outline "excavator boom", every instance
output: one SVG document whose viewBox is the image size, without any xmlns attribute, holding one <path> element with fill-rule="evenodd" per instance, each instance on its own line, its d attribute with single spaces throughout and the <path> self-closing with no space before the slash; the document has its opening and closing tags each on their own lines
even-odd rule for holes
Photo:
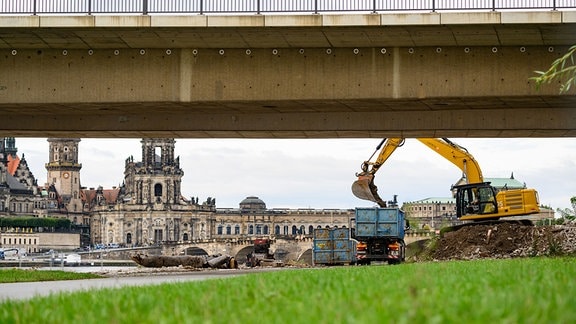
<svg viewBox="0 0 576 324">
<path fill-rule="evenodd" d="M 419 141 L 441 156 L 455 165 L 462 171 L 467 183 L 480 183 L 484 181 L 480 166 L 474 158 L 467 150 L 467 149 L 453 142 L 446 138 L 439 139 L 437 138 L 418 138 L 417 140 Z"/>
</svg>

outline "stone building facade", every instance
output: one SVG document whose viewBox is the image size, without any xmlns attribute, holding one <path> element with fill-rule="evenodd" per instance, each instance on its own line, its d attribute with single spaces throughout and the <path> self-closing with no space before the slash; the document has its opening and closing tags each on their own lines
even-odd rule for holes
<svg viewBox="0 0 576 324">
<path fill-rule="evenodd" d="M 215 218 L 216 223 L 212 226 L 215 230 L 212 237 L 222 239 L 247 238 L 255 236 L 286 237 L 292 237 L 311 236 L 315 228 L 337 227 L 342 228 L 349 228 L 354 215 L 354 209 L 283 209 L 277 208 L 267 210 L 265 202 L 255 196 L 250 196 L 239 203 L 239 208 L 217 208 Z"/>
<path fill-rule="evenodd" d="M 72 173 L 65 176 L 61 173 L 52 177 L 54 182 L 39 186 L 27 163 L 25 156 L 19 157 L 15 139 L 0 137 L 0 217 L 31 217 L 70 218 L 71 221 L 78 221 L 77 217 L 68 214 L 66 202 L 70 200 L 66 193 L 72 190 L 63 190 L 60 181 L 68 179 L 77 179 L 76 193 L 79 198 L 79 167 L 76 173 L 76 178 Z M 0 249 L 16 249 L 30 253 L 39 252 L 46 249 L 63 247 L 71 249 L 80 245 L 81 230 L 77 229 L 75 232 L 61 233 L 40 232 L 41 229 L 0 227 Z M 50 153 L 51 165 L 56 171 L 59 158 Z M 51 145 L 50 152 L 56 151 Z M 80 210 L 76 215 L 83 215 Z M 63 152 L 60 148 L 58 151 Z"/>
<path fill-rule="evenodd" d="M 126 158 L 123 184 L 119 188 L 105 189 L 101 187 L 82 190 L 82 196 L 85 211 L 91 216 L 91 242 L 106 244 L 115 243 L 128 246 L 148 245 L 163 242 L 182 242 L 211 239 L 243 239 L 253 237 L 266 237 L 311 235 L 313 228 L 329 226 L 348 226 L 353 210 L 275 209 L 267 209 L 265 203 L 256 197 L 248 197 L 239 203 L 239 208 L 216 208 L 216 200 L 210 197 L 200 204 L 198 198 L 185 199 L 181 193 L 181 184 L 184 173 L 180 166 L 179 157 L 175 157 L 175 139 L 149 138 L 142 140 L 142 160 L 136 162 L 133 156 Z"/>
<path fill-rule="evenodd" d="M 87 188 L 82 186 L 81 177 L 82 165 L 79 160 L 80 138 L 49 138 L 48 143 L 47 183 L 39 187 L 23 156 L 18 157 L 14 138 L 0 138 L 0 217 L 25 216 L 68 218 L 78 231 L 77 236 L 81 238 L 80 245 L 115 243 L 128 246 L 150 245 L 162 242 L 182 242 L 211 239 L 224 240 L 247 239 L 258 237 L 293 237 L 312 234 L 314 228 L 331 226 L 348 227 L 354 210 L 310 209 L 267 209 L 265 203 L 257 197 L 248 197 L 239 203 L 239 208 L 216 208 L 216 199 L 209 197 L 201 203 L 198 198 L 185 198 L 181 193 L 181 184 L 184 173 L 180 166 L 179 157 L 175 157 L 175 139 L 153 138 L 142 139 L 142 156 L 139 162 L 131 156 L 125 160 L 124 178 L 121 186 L 109 188 Z M 0 232 L 0 247 L 12 247 L 25 248 L 30 252 L 37 252 L 45 246 L 36 233 L 15 229 L 4 229 L 5 245 Z M 25 235 L 17 238 L 13 235 Z"/>
<path fill-rule="evenodd" d="M 195 199 L 186 200 L 181 193 L 181 183 L 184 173 L 180 167 L 179 158 L 174 156 L 175 139 L 148 138 L 142 140 L 142 161 L 135 161 L 133 156 L 126 158 L 123 184 L 119 187 L 106 190 L 102 188 L 83 190 L 84 209 L 91 215 L 91 242 L 107 244 L 114 243 L 134 246 L 154 244 L 160 242 L 189 240 L 193 238 L 208 238 L 216 209 L 214 200 L 210 198 L 201 204 Z"/>
<path fill-rule="evenodd" d="M 0 217 L 13 216 L 28 216 L 45 217 L 50 214 L 59 214 L 61 210 L 57 195 L 56 188 L 48 184 L 40 187 L 29 167 L 24 154 L 20 158 L 17 154 L 18 151 L 15 145 L 15 139 L 0 137 Z"/>
</svg>

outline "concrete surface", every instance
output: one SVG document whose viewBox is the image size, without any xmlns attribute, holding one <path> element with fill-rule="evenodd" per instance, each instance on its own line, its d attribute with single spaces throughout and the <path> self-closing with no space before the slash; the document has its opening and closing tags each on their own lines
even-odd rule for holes
<svg viewBox="0 0 576 324">
<path fill-rule="evenodd" d="M 273 271 L 280 270 L 283 268 L 261 268 L 263 269 L 234 270 L 190 271 L 185 273 L 179 272 L 169 272 L 163 273 L 126 275 L 97 279 L 58 281 L 10 283 L 0 284 L 0 302 L 4 300 L 22 300 L 40 296 L 47 296 L 53 294 L 74 292 L 108 288 L 120 288 L 126 286 L 133 286 L 156 285 L 165 283 L 169 283 L 193 281 L 205 280 L 219 278 L 224 278 L 267 271 Z M 96 272 L 99 267 L 94 267 Z"/>
</svg>

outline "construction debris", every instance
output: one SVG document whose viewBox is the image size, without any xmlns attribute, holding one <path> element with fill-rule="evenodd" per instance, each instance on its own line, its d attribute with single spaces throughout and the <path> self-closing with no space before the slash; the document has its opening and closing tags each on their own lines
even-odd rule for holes
<svg viewBox="0 0 576 324">
<path fill-rule="evenodd" d="M 237 267 L 237 264 L 231 256 L 226 255 L 204 256 L 191 256 L 187 255 L 181 256 L 150 256 L 138 254 L 131 256 L 131 259 L 138 264 L 144 267 L 160 268 L 163 267 L 175 267 L 204 268 L 217 268 L 224 269 Z"/>
<path fill-rule="evenodd" d="M 538 226 L 524 226 L 504 222 L 499 224 L 466 226 L 455 231 L 446 233 L 438 238 L 430 252 L 431 260 L 468 260 L 486 258 L 493 258 L 497 259 L 508 258 L 556 255 L 574 255 L 576 251 L 576 222 L 572 221 L 562 225 Z"/>
</svg>

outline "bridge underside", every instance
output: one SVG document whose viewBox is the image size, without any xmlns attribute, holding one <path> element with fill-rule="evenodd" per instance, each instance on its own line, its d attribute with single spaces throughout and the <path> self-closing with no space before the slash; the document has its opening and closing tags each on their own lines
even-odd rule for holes
<svg viewBox="0 0 576 324">
<path fill-rule="evenodd" d="M 523 23 L 515 13 L 492 13 L 469 14 L 363 15 L 255 16 L 225 17 L 198 16 L 178 17 L 161 16 L 109 17 L 0 17 L 0 136 L 69 137 L 304 138 L 415 137 L 576 137 L 576 95 L 558 95 L 558 82 L 538 89 L 530 79 L 536 70 L 545 70 L 576 41 L 576 14 L 553 12 L 525 14 Z"/>
<path fill-rule="evenodd" d="M 125 137 L 129 138 L 152 137 L 197 138 L 351 138 L 376 137 L 576 137 L 576 96 L 535 96 L 531 97 L 506 97 L 414 99 L 314 100 L 196 102 L 190 103 L 156 102 L 143 103 L 139 102 L 74 104 L 35 104 L 0 105 L 0 135 L 40 137 Z"/>
</svg>

